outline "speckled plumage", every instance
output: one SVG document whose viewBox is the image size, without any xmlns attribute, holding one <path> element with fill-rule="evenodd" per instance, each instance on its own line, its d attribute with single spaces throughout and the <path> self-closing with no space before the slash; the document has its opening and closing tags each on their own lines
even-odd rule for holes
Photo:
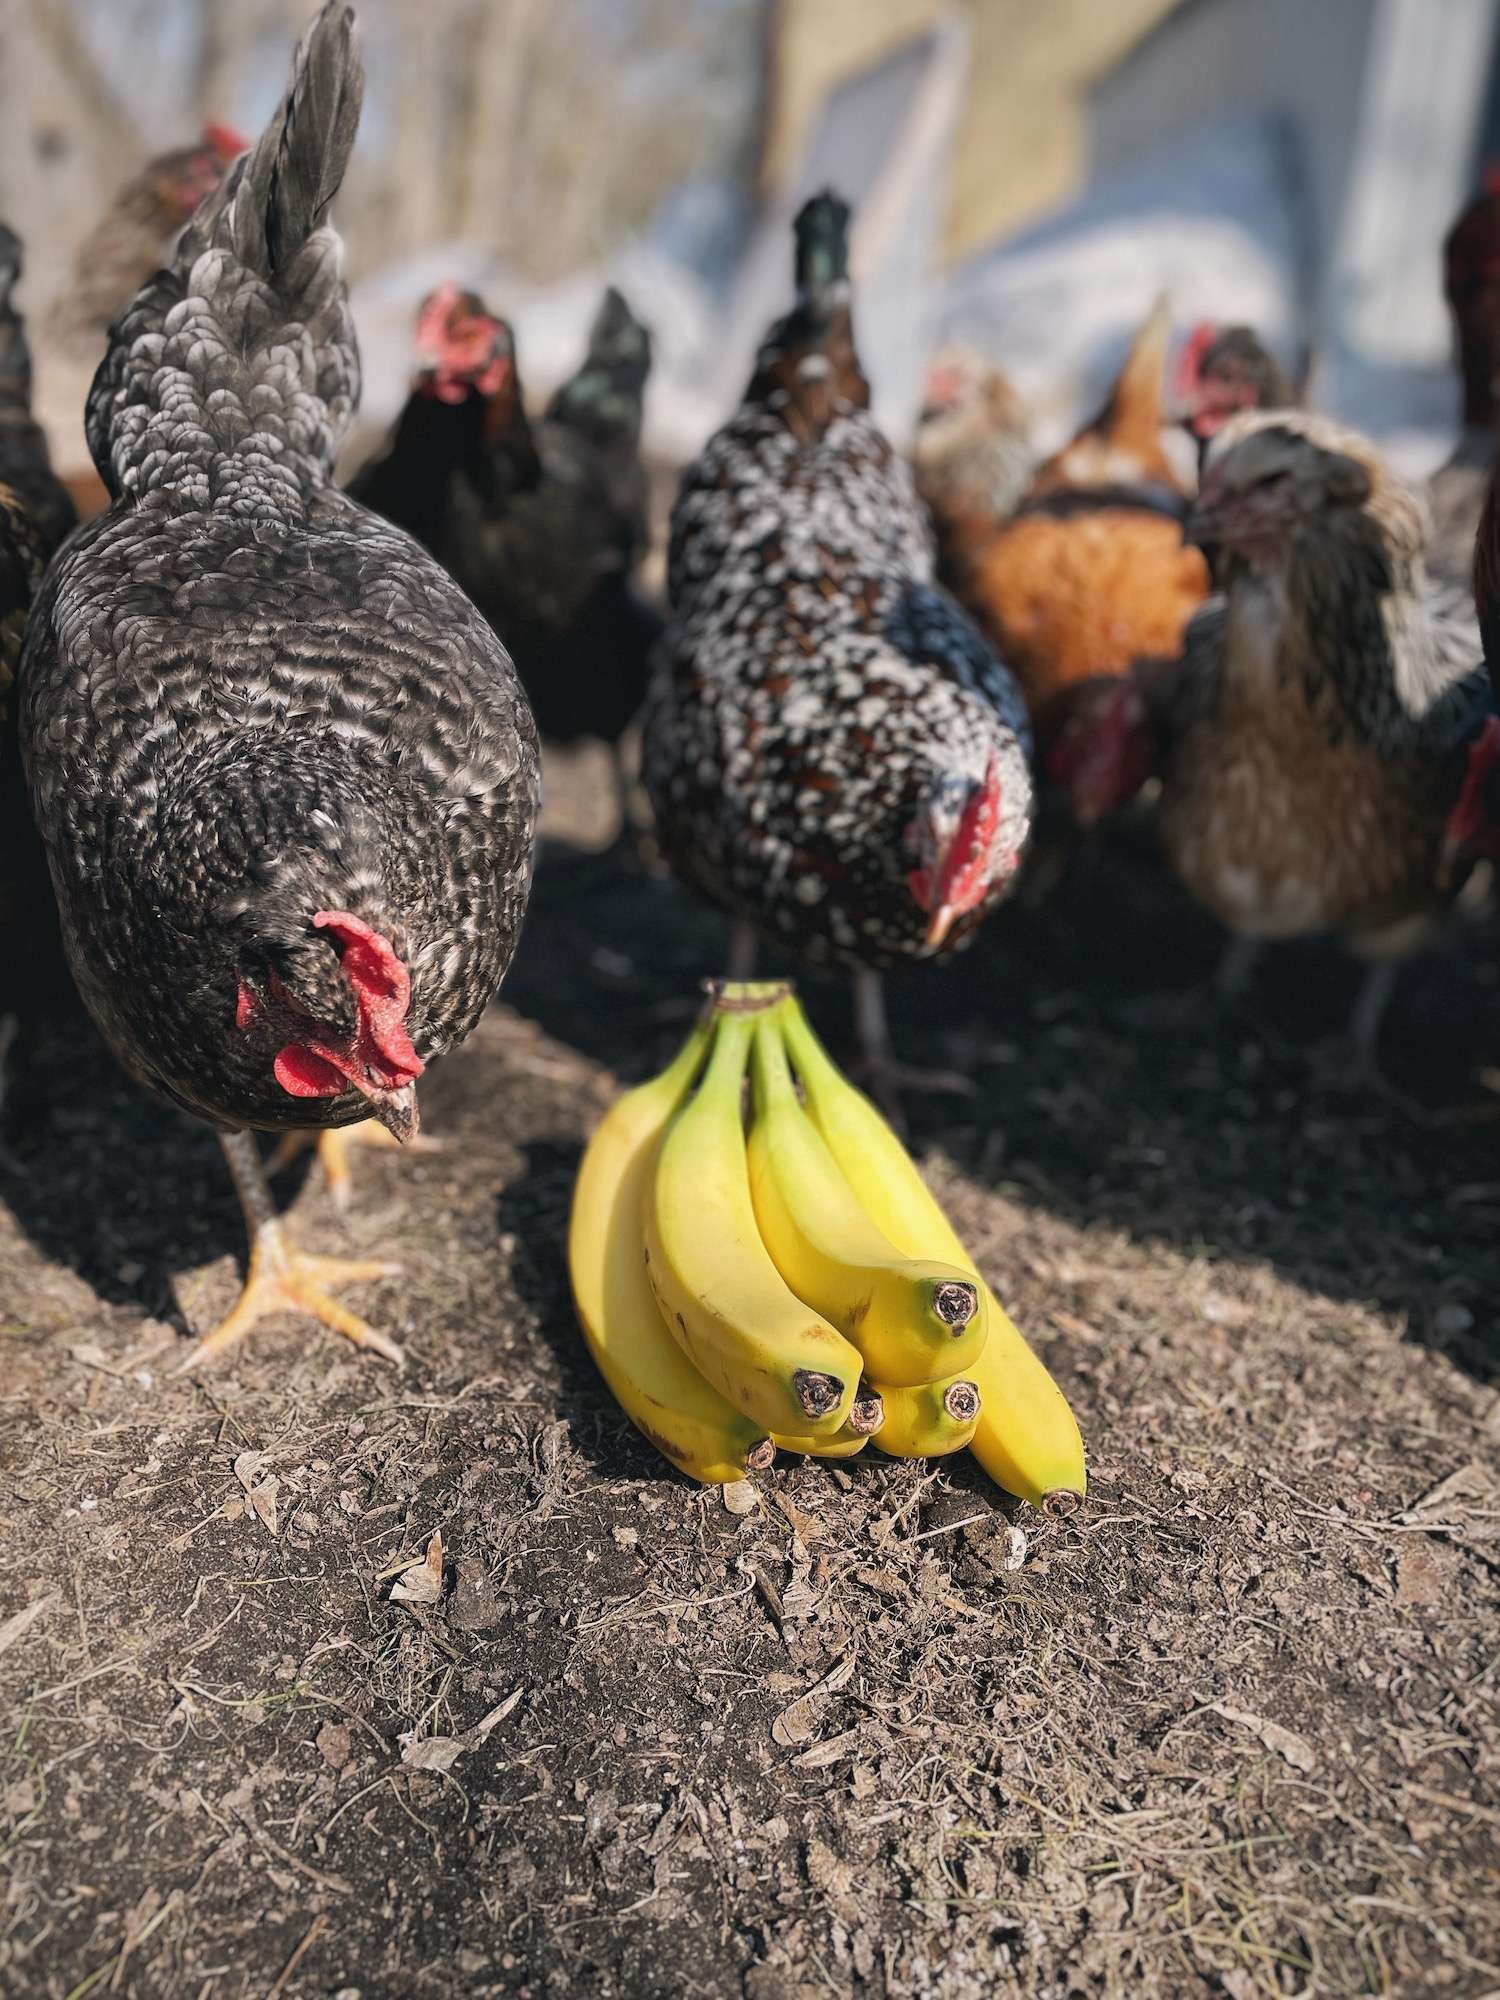
<svg viewBox="0 0 1500 2000">
<path fill-rule="evenodd" d="M 510 961 L 528 894 L 538 783 L 536 736 L 504 648 L 451 580 L 410 538 L 344 496 L 332 483 L 332 458 L 357 402 L 359 374 L 336 233 L 323 222 L 352 147 L 362 82 L 348 5 L 330 0 L 302 42 L 283 110 L 186 231 L 171 267 L 150 280 L 117 323 L 88 402 L 89 443 L 115 503 L 77 536 L 50 572 L 33 616 L 22 672 L 22 744 L 79 989 L 116 1055 L 136 1078 L 221 1128 L 348 1124 L 367 1113 L 363 1096 L 290 1097 L 274 1078 L 271 1023 L 235 1020 L 240 976 L 274 977 L 318 1018 L 348 1027 L 352 1001 L 314 912 L 347 909 L 387 937 L 412 974 L 406 1031 L 425 1062 L 470 1032 Z"/>
<path fill-rule="evenodd" d="M 945 950 L 965 940 L 1009 887 L 1030 825 L 1026 714 L 1014 683 L 957 604 L 935 584 L 930 540 L 909 471 L 864 410 L 867 393 L 854 356 L 845 285 L 804 300 L 769 336 L 744 404 L 687 471 L 674 512 L 669 560 L 670 623 L 646 716 L 645 775 L 667 856 L 686 880 L 808 961 L 877 970 L 929 956 L 925 913 L 911 892 L 914 819 L 933 795 L 961 795 L 996 771 L 1003 801 L 986 896 L 947 932 Z"/>
</svg>

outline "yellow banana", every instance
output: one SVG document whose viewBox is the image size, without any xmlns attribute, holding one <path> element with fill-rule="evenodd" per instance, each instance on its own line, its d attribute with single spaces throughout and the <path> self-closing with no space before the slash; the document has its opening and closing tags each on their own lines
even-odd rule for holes
<svg viewBox="0 0 1500 2000">
<path fill-rule="evenodd" d="M 617 1400 L 644 1436 L 678 1468 L 705 1483 L 729 1483 L 770 1464 L 776 1449 L 764 1429 L 729 1404 L 703 1380 L 664 1326 L 646 1277 L 640 1239 L 642 1201 L 663 1128 L 686 1093 L 711 1041 L 712 1023 L 703 1022 L 665 1073 L 625 1094 L 609 1109 L 586 1149 L 574 1191 L 569 1230 L 569 1265 L 576 1305 L 589 1349 Z"/>
<path fill-rule="evenodd" d="M 757 1018 L 751 1057 L 755 1107 L 747 1148 L 751 1192 L 760 1233 L 779 1271 L 796 1295 L 823 1315 L 858 1348 L 872 1378 L 897 1386 L 947 1379 L 964 1369 L 983 1347 L 988 1326 L 980 1288 L 969 1273 L 946 1263 L 912 1260 L 893 1248 L 863 1208 L 817 1128 L 799 1102 L 779 1030 L 784 1003 Z"/>
<path fill-rule="evenodd" d="M 827 1459 L 848 1459 L 862 1452 L 870 1441 L 870 1433 L 856 1431 L 847 1420 L 831 1437 L 820 1437 L 803 1434 L 776 1433 L 773 1438 L 777 1448 L 790 1452 Z"/>
<path fill-rule="evenodd" d="M 785 1041 L 803 1085 L 809 1112 L 870 1218 L 901 1253 L 949 1261 L 979 1281 L 979 1272 L 897 1137 L 872 1103 L 843 1078 L 816 1038 L 795 1000 L 780 1015 Z M 1058 1518 L 1073 1511 L 1086 1491 L 1085 1457 L 1077 1424 L 1062 1392 L 986 1286 L 989 1326 L 985 1345 L 966 1371 L 981 1392 L 982 1408 L 971 1449 L 997 1484 Z"/>
<path fill-rule="evenodd" d="M 754 1024 L 749 1013 L 731 1011 L 721 1014 L 703 1080 L 668 1124 L 641 1208 L 647 1273 L 663 1317 L 687 1356 L 716 1390 L 768 1431 L 820 1435 L 835 1433 L 847 1417 L 861 1374 L 860 1355 L 836 1330 L 792 1293 L 770 1258 L 757 1227 L 750 1191 L 741 1110 L 741 1091 Z"/>
<path fill-rule="evenodd" d="M 981 1417 L 981 1395 L 971 1376 L 957 1376 L 948 1381 L 882 1390 L 887 1419 L 875 1439 L 878 1448 L 888 1454 L 904 1458 L 948 1455 L 971 1444 Z"/>
</svg>

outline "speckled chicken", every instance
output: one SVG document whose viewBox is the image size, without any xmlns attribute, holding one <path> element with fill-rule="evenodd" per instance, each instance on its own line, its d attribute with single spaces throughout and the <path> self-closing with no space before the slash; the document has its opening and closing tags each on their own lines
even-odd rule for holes
<svg viewBox="0 0 1500 2000">
<path fill-rule="evenodd" d="M 847 266 L 847 206 L 827 193 L 809 201 L 797 218 L 796 307 L 769 331 L 741 407 L 687 471 L 674 509 L 669 560 L 670 622 L 645 724 L 644 771 L 665 851 L 675 870 L 755 932 L 816 964 L 842 965 L 854 973 L 867 1062 L 887 1095 L 895 1076 L 880 1007 L 879 971 L 934 958 L 966 942 L 1012 885 L 1029 829 L 1032 800 L 1024 707 L 1015 684 L 955 602 L 935 584 L 930 543 L 908 469 L 867 415 L 868 391 L 854 348 Z"/>
<path fill-rule="evenodd" d="M 1190 500 L 1162 444 L 1163 384 L 1170 319 L 1163 299 L 1137 335 L 1102 411 L 1038 469 L 1012 518 L 976 536 L 939 528 L 947 555 L 944 576 L 1021 683 L 1043 755 L 1066 722 L 1079 687 L 1100 677 L 1126 673 L 1135 657 L 1177 650 L 1188 619 L 1206 594 L 1209 575 L 1201 552 L 1183 545 L 1180 527 Z"/>
<path fill-rule="evenodd" d="M 1211 452 L 1191 529 L 1221 549 L 1226 591 L 1193 619 L 1180 660 L 1155 663 L 1097 697 L 1094 715 L 1076 717 L 1072 773 L 1081 817 L 1115 804 L 1152 767 L 1160 773 L 1159 834 L 1169 859 L 1191 892 L 1239 938 L 1272 940 L 1332 931 L 1377 967 L 1356 1014 L 1355 1041 L 1369 1060 L 1396 960 L 1426 937 L 1454 886 L 1443 851 L 1472 736 L 1492 704 L 1471 608 L 1428 581 L 1424 559 L 1429 520 L 1421 498 L 1392 475 L 1368 440 L 1318 415 L 1280 411 L 1239 415 L 1226 426 Z"/>
<path fill-rule="evenodd" d="M 251 1129 L 347 1125 L 373 1114 L 398 1138 L 416 1129 L 415 1083 L 430 1062 L 469 1033 L 507 970 L 529 891 L 539 767 L 534 729 L 503 647 L 452 581 L 415 542 L 342 494 L 332 482 L 333 454 L 357 404 L 358 368 L 337 236 L 325 218 L 352 149 L 363 86 L 351 8 L 328 0 L 298 47 L 288 94 L 257 145 L 188 227 L 172 260 L 118 320 L 88 403 L 88 436 L 113 505 L 79 532 L 49 572 L 31 622 L 21 671 L 21 743 L 79 990 L 113 1051 L 133 1077 L 219 1129 L 253 1235 L 249 1281 L 238 1308 L 188 1359 L 223 1350 L 266 1311 L 294 1308 L 395 1359 L 399 1349 L 339 1304 L 332 1288 L 388 1268 L 307 1256 L 291 1243 L 269 1201 Z"/>
<path fill-rule="evenodd" d="M 13 294 L 22 272 L 23 248 L 11 230 L 0 223 L 0 1134 L 24 1124 L 32 1076 L 31 1053 L 36 1027 L 66 1004 L 69 983 L 45 857 L 31 817 L 20 766 L 15 679 L 29 610 L 47 562 L 75 521 L 71 501 L 51 468 L 46 440 L 30 409 L 31 364 L 25 328 Z"/>
<path fill-rule="evenodd" d="M 661 619 L 632 582 L 649 543 L 646 476 L 639 450 L 644 394 L 651 363 L 651 337 L 618 291 L 609 288 L 594 320 L 583 365 L 555 394 L 542 420 L 533 425 L 525 409 L 512 330 L 474 295 L 448 285 L 429 297 L 418 316 L 418 375 L 387 449 L 354 477 L 350 491 L 424 541 L 482 610 L 511 652 L 544 739 L 561 743 L 596 738 L 612 748 L 623 801 L 619 745 L 645 698 L 650 651 L 661 631 Z"/>
</svg>

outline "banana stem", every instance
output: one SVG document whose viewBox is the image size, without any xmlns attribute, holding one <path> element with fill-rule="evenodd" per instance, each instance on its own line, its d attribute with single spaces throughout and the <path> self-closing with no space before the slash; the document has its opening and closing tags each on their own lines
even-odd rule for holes
<svg viewBox="0 0 1500 2000">
<path fill-rule="evenodd" d="M 704 1017 L 698 1022 L 659 1080 L 664 1089 L 669 1084 L 673 1096 L 680 1096 L 686 1093 L 703 1064 L 706 1051 L 716 1032 L 716 1021 L 711 1013 L 705 1013 Z"/>
<path fill-rule="evenodd" d="M 779 1031 L 780 1016 L 782 1009 L 778 1007 L 760 1015 L 756 1020 L 751 1056 L 751 1068 L 754 1103 L 757 1113 L 767 1110 L 774 1103 L 796 1097 L 795 1086 Z"/>
<path fill-rule="evenodd" d="M 830 1085 L 838 1081 L 838 1071 L 813 1030 L 796 995 L 788 993 L 780 1018 L 783 1043 L 804 1083 L 808 1085 L 815 1077 Z"/>
<path fill-rule="evenodd" d="M 794 995 L 794 988 L 786 981 L 750 981 L 710 980 L 704 983 L 716 1015 L 755 1014 L 777 1006 Z"/>
<path fill-rule="evenodd" d="M 700 1087 L 700 1094 L 714 1094 L 733 1098 L 738 1116 L 738 1104 L 754 1029 L 751 1020 L 733 1014 L 715 1018 L 713 1048 Z"/>
</svg>

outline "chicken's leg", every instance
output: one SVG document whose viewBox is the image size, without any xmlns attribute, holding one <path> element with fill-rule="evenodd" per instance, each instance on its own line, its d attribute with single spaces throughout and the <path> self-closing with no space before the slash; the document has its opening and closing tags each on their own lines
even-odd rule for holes
<svg viewBox="0 0 1500 2000">
<path fill-rule="evenodd" d="M 376 1119 L 366 1119 L 348 1127 L 290 1131 L 280 1138 L 264 1168 L 268 1177 L 276 1177 L 305 1150 L 315 1149 L 332 1199 L 341 1212 L 349 1209 L 352 1199 L 352 1173 L 349 1155 L 357 1148 L 394 1149 L 404 1152 L 434 1153 L 442 1150 L 442 1141 L 417 1134 L 407 1141 L 400 1141 Z"/>
<path fill-rule="evenodd" d="M 758 942 L 754 928 L 746 918 L 739 917 L 734 920 L 729 951 L 728 976 L 731 981 L 742 982 L 750 980 L 754 974 Z"/>
<path fill-rule="evenodd" d="M 227 1318 L 188 1352 L 175 1372 L 184 1372 L 229 1350 L 262 1318 L 281 1311 L 313 1317 L 361 1347 L 368 1347 L 399 1366 L 404 1364 L 404 1353 L 394 1341 L 338 1303 L 328 1288 L 400 1274 L 400 1266 L 385 1260 L 343 1260 L 305 1253 L 296 1247 L 276 1213 L 253 1134 L 241 1131 L 222 1135 L 221 1141 L 245 1217 L 250 1239 L 249 1271 L 239 1301 Z"/>
<path fill-rule="evenodd" d="M 895 1123 L 904 1123 L 900 1096 L 903 1090 L 968 1095 L 977 1093 L 971 1079 L 953 1071 L 927 1071 L 904 1066 L 896 1060 L 891 1041 L 880 975 L 865 968 L 853 974 L 853 991 L 856 1031 L 860 1046 L 859 1073 L 875 1100 Z"/>
</svg>

